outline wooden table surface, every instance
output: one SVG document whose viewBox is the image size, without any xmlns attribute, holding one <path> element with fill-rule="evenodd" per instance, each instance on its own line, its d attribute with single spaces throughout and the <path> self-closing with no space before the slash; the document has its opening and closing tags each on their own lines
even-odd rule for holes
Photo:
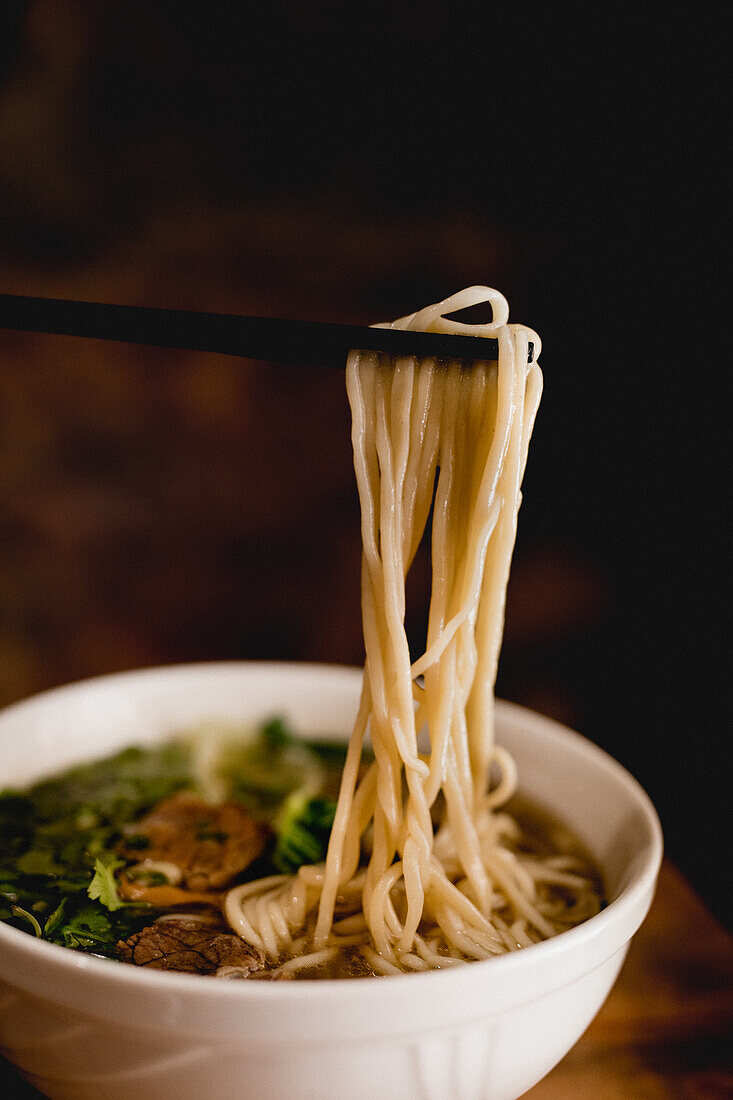
<svg viewBox="0 0 733 1100">
<path fill-rule="evenodd" d="M 721 927 L 674 866 L 665 861 L 651 912 L 634 940 L 617 984 L 590 1028 L 563 1061 L 545 1079 L 526 1094 L 526 1100 L 719 1100 L 733 1096 L 733 938 Z M 33 1100 L 41 1095 L 21 1080 L 7 1064 L 0 1062 L 0 1096 L 9 1100 Z"/>
</svg>

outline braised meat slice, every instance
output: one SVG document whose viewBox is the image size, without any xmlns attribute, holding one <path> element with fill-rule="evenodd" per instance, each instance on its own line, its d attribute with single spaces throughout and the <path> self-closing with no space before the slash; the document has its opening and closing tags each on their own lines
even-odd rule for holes
<svg viewBox="0 0 733 1100">
<path fill-rule="evenodd" d="M 264 969 L 265 957 L 256 947 L 246 944 L 226 926 L 184 917 L 158 921 L 116 945 L 116 954 L 121 961 L 152 968 L 202 974 L 214 974 L 222 967 L 236 967 L 243 977 Z"/>
<path fill-rule="evenodd" d="M 163 861 L 175 864 L 182 874 L 180 885 L 191 891 L 211 891 L 228 885 L 263 851 L 269 831 L 266 825 L 253 819 L 243 807 L 231 801 L 214 807 L 191 793 L 180 792 L 160 802 L 147 816 L 135 823 L 134 830 L 119 842 L 117 850 L 126 859 L 138 861 Z"/>
</svg>

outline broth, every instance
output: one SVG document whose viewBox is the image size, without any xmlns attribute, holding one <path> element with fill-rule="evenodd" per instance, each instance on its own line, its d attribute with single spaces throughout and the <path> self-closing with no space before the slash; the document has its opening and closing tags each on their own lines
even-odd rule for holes
<svg viewBox="0 0 733 1100">
<path fill-rule="evenodd" d="M 188 937 L 209 938 L 233 951 L 233 963 L 199 970 L 229 978 L 248 977 L 305 980 L 374 976 L 375 970 L 356 946 L 346 946 L 318 965 L 280 974 L 272 965 L 253 971 L 236 953 L 236 938 L 221 917 L 223 893 L 230 885 L 297 870 L 298 861 L 315 863 L 324 858 L 346 745 L 298 739 L 280 720 L 271 720 L 246 733 L 222 726 L 148 748 L 129 748 L 113 756 L 72 768 L 22 791 L 0 793 L 0 919 L 38 937 L 83 952 L 168 969 L 193 969 L 189 958 L 149 943 L 151 928 Z M 517 793 L 495 818 L 507 822 L 507 848 L 522 860 L 544 860 L 582 874 L 592 882 L 599 908 L 604 904 L 601 877 L 584 848 L 566 826 Z M 218 815 L 226 805 L 228 829 L 235 833 L 246 819 L 262 830 L 262 843 L 244 867 L 238 867 L 242 837 L 224 837 Z M 234 842 L 236 850 L 229 881 L 217 881 L 211 860 Z M 559 909 L 574 902 L 571 894 L 561 886 L 546 884 L 539 887 Z M 194 855 L 186 867 L 186 838 L 193 843 Z M 201 798 L 215 793 L 220 806 Z M 349 910 L 337 904 L 337 920 Z M 436 827 L 441 817 L 440 803 L 436 803 Z"/>
</svg>

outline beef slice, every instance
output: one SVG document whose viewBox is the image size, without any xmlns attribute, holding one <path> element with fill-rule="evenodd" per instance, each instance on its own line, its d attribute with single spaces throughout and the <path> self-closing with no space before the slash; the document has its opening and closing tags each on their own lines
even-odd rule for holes
<svg viewBox="0 0 733 1100">
<path fill-rule="evenodd" d="M 171 862 L 180 868 L 182 875 L 181 885 L 191 891 L 209 891 L 226 887 L 262 853 L 269 834 L 268 826 L 255 820 L 239 803 L 227 802 L 215 807 L 188 792 L 180 792 L 162 801 L 147 815 L 135 823 L 134 830 L 119 842 L 116 850 L 126 859 L 140 861 L 150 860 Z"/>
</svg>

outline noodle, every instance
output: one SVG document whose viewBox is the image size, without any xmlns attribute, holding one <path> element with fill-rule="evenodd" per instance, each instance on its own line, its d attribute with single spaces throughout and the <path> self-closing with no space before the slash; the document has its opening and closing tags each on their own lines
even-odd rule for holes
<svg viewBox="0 0 733 1100">
<path fill-rule="evenodd" d="M 557 933 L 599 908 L 595 884 L 573 866 L 521 854 L 521 830 L 508 815 L 493 813 L 516 789 L 516 769 L 510 756 L 493 742 L 493 693 L 503 626 L 505 596 L 529 441 L 542 387 L 538 336 L 522 326 L 508 324 L 507 301 L 495 290 L 475 286 L 394 323 L 394 327 L 496 337 L 499 362 L 450 363 L 352 353 L 346 365 L 355 471 L 362 512 L 362 612 L 366 658 L 360 707 L 349 747 L 325 865 L 237 887 L 226 897 L 226 917 L 240 936 L 261 949 L 285 973 L 321 963 L 334 949 L 356 944 L 372 972 L 388 974 L 427 969 L 490 957 Z M 412 660 L 405 631 L 405 580 L 432 509 L 432 580 L 426 652 Z M 489 324 L 466 326 L 444 315 L 481 302 L 490 302 L 494 316 Z M 375 761 L 359 780 L 361 750 L 368 727 Z M 429 753 L 419 751 L 418 731 L 427 728 Z M 371 848 L 366 867 L 359 866 L 364 846 Z M 534 343 L 534 362 L 528 363 L 528 340 Z"/>
</svg>

